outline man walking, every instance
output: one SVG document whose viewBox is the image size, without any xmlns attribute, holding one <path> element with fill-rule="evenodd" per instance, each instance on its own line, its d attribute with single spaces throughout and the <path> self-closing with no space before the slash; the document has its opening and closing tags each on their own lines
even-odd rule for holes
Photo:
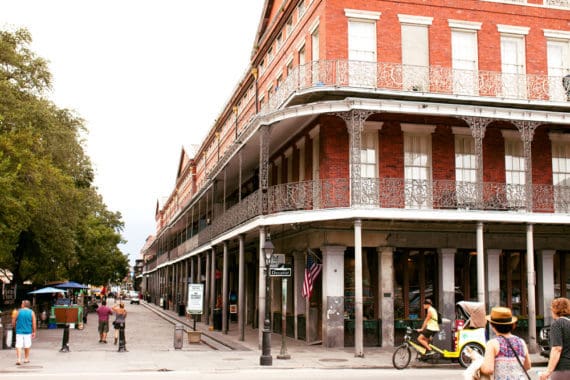
<svg viewBox="0 0 570 380">
<path fill-rule="evenodd" d="M 109 316 L 113 314 L 112 309 L 106 306 L 106 301 L 104 298 L 100 307 L 98 307 L 96 311 L 98 315 L 98 330 L 100 337 L 99 343 L 107 343 L 107 334 L 109 330 Z"/>
<path fill-rule="evenodd" d="M 32 343 L 32 339 L 35 338 L 37 325 L 35 313 L 31 309 L 30 300 L 22 300 L 21 307 L 12 317 L 12 323 L 16 328 L 16 348 L 17 360 L 16 365 L 21 365 L 21 358 L 22 348 L 24 348 L 24 363 L 29 363 L 30 355 L 30 351 Z"/>
</svg>

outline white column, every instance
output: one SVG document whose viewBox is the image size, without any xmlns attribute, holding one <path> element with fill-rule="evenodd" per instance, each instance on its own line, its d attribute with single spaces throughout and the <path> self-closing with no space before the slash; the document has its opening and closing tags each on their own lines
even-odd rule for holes
<svg viewBox="0 0 570 380">
<path fill-rule="evenodd" d="M 238 288 L 238 329 L 239 341 L 244 341 L 245 315 L 245 279 L 244 275 L 245 271 L 245 263 L 244 240 L 244 235 L 242 234 L 238 236 L 239 245 L 239 249 Z"/>
<path fill-rule="evenodd" d="M 488 291 L 487 296 L 489 309 L 495 306 L 501 306 L 500 271 L 500 255 L 503 250 L 497 249 L 487 249 L 486 251 L 487 259 L 486 257 L 487 271 L 487 287 Z"/>
<path fill-rule="evenodd" d="M 528 348 L 531 353 L 538 353 L 538 346 L 536 332 L 536 299 L 535 295 L 536 275 L 534 267 L 534 252 L 533 229 L 533 224 L 527 224 L 526 232 L 527 248 L 526 256 L 527 278 L 528 308 Z"/>
<path fill-rule="evenodd" d="M 294 281 L 293 305 L 294 321 L 295 326 L 294 329 L 294 335 L 295 339 L 298 339 L 298 314 L 304 314 L 306 321 L 308 313 L 305 307 L 305 301 L 302 295 L 302 286 L 304 279 L 305 256 L 304 253 L 296 253 L 294 256 L 294 271 L 295 271 L 293 279 Z"/>
<path fill-rule="evenodd" d="M 483 223 L 478 221 L 477 226 L 477 285 L 478 301 L 485 304 L 485 278 L 484 251 L 483 228 Z"/>
<path fill-rule="evenodd" d="M 362 256 L 362 221 L 358 218 L 354 223 L 354 233 L 355 255 L 355 357 L 364 357 L 363 340 L 363 286 L 362 281 L 363 277 L 362 266 L 363 261 Z"/>
<path fill-rule="evenodd" d="M 438 281 L 440 292 L 438 303 L 438 312 L 441 313 L 442 318 L 447 318 L 453 321 L 455 314 L 455 272 L 454 270 L 455 266 L 454 262 L 455 258 L 456 250 L 455 248 L 442 248 L 438 250 L 439 260 L 439 266 L 438 270 L 439 276 Z"/>
<path fill-rule="evenodd" d="M 265 299 L 266 295 L 265 284 L 265 261 L 264 254 L 262 248 L 266 238 L 265 230 L 264 226 L 259 229 L 259 256 L 258 260 L 259 264 L 258 275 L 258 282 L 259 286 L 258 291 L 259 295 L 258 300 L 258 346 L 260 350 L 262 347 L 263 323 L 265 319 Z"/>
<path fill-rule="evenodd" d="M 378 247 L 378 259 L 379 264 L 378 268 L 379 288 L 379 314 L 381 321 L 382 341 L 381 343 L 382 347 L 394 347 L 394 337 L 395 333 L 394 320 L 394 277 L 393 254 L 393 247 Z"/>
<path fill-rule="evenodd" d="M 542 295 L 541 300 L 538 305 L 538 313 L 544 315 L 544 325 L 548 325 L 552 323 L 552 316 L 550 310 L 551 303 L 555 296 L 554 291 L 554 260 L 555 250 L 543 250 L 538 252 L 538 266 L 537 270 L 538 276 L 538 294 Z"/>
<path fill-rule="evenodd" d="M 222 280 L 222 331 L 224 334 L 228 334 L 228 291 L 228 245 L 227 241 L 223 241 L 223 257 Z"/>
<path fill-rule="evenodd" d="M 344 304 L 342 301 L 344 298 L 344 254 L 346 246 L 327 245 L 320 248 L 323 254 L 322 283 L 322 302 L 323 306 L 322 311 L 322 329 L 323 345 L 328 348 L 338 347 L 344 347 Z M 340 302 L 333 302 L 330 300 L 335 300 Z"/>
</svg>

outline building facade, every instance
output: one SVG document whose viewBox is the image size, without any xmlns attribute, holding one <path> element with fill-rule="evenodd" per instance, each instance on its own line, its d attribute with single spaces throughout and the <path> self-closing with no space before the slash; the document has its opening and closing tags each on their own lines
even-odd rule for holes
<svg viewBox="0 0 570 380">
<path fill-rule="evenodd" d="M 422 300 L 431 297 L 445 318 L 455 319 L 455 301 L 464 299 L 511 307 L 530 332 L 550 321 L 549 303 L 556 296 L 566 296 L 570 282 L 569 254 L 570 204 L 570 4 L 565 0 L 478 0 L 446 1 L 266 0 L 249 69 L 200 147 L 182 149 L 176 185 L 169 197 L 156 205 L 157 232 L 144 247 L 143 289 L 151 301 L 172 308 L 182 307 L 188 296 L 188 283 L 204 283 L 205 300 L 202 321 L 212 325 L 220 314 L 222 330 L 256 328 L 265 317 L 265 297 L 269 296 L 273 330 L 280 333 L 282 303 L 286 304 L 287 335 L 329 347 L 355 346 L 355 355 L 363 355 L 365 345 L 393 346 L 398 330 L 406 323 L 423 317 Z M 269 237 L 292 274 L 285 289 L 277 278 L 271 279 L 270 295 L 266 295 L 262 246 Z M 303 298 L 303 279 L 308 256 L 322 266 L 309 299 Z M 528 333 L 531 348 L 537 334 Z"/>
</svg>

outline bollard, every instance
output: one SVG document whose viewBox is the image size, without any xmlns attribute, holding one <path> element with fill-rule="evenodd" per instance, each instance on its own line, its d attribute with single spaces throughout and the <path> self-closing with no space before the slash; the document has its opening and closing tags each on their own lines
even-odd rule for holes
<svg viewBox="0 0 570 380">
<path fill-rule="evenodd" d="M 184 333 L 184 329 L 183 325 L 179 324 L 178 323 L 175 327 L 174 336 L 174 348 L 177 349 L 182 349 L 184 337 L 183 338 Z"/>
<path fill-rule="evenodd" d="M 6 326 L 6 331 L 5 338 L 6 336 L 5 343 L 5 347 L 9 349 L 12 348 L 13 333 L 12 324 L 10 323 L 9 322 Z"/>
<path fill-rule="evenodd" d="M 126 346 L 125 331 L 125 324 L 124 322 L 119 324 L 119 343 L 118 352 L 127 352 Z"/>
<path fill-rule="evenodd" d="M 68 343 L 69 343 L 69 330 L 70 326 L 67 322 L 64 327 L 62 341 L 62 346 L 60 350 L 60 352 L 68 352 L 70 351 Z"/>
</svg>

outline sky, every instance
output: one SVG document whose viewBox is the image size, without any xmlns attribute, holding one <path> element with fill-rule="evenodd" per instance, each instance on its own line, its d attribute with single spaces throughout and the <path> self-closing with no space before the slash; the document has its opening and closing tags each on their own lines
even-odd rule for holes
<svg viewBox="0 0 570 380">
<path fill-rule="evenodd" d="M 128 242 L 120 247 L 133 264 L 138 257 L 147 237 L 157 231 L 154 218 L 157 200 L 170 194 L 174 187 L 182 146 L 200 143 L 219 115 L 235 87 L 249 69 L 249 62 L 263 6 L 264 0 L 22 0 L 0 0 L 0 28 L 11 30 L 23 26 L 31 32 L 33 40 L 31 48 L 39 56 L 47 60 L 53 77 L 53 89 L 47 96 L 60 108 L 71 109 L 84 120 L 88 132 L 85 137 L 85 148 L 92 161 L 96 173 L 95 184 L 109 209 L 121 212 L 125 225 L 123 236 Z"/>
</svg>

